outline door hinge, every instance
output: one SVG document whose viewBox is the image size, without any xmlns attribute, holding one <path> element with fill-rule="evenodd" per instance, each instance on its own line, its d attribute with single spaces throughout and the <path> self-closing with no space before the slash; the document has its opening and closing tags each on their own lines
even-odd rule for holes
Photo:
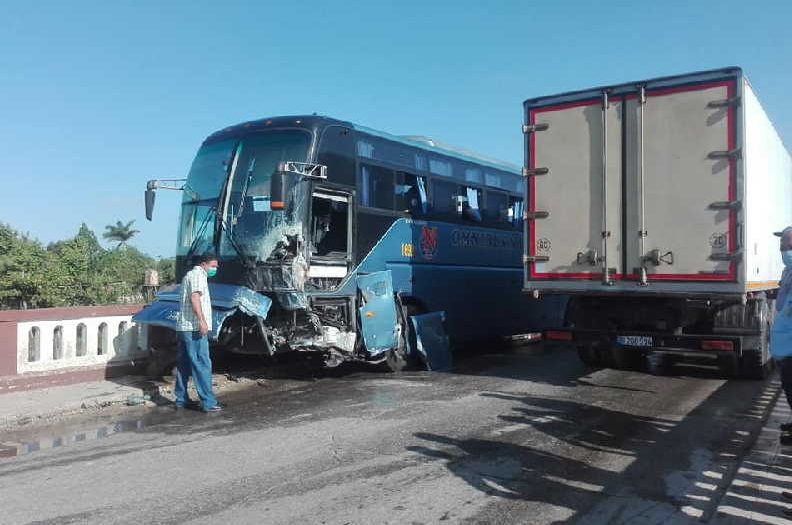
<svg viewBox="0 0 792 525">
<path fill-rule="evenodd" d="M 543 219 L 549 217 L 549 212 L 545 211 L 526 211 L 523 216 L 524 220 L 528 220 Z"/>
<path fill-rule="evenodd" d="M 539 124 L 527 125 L 523 125 L 522 130 L 524 134 L 531 133 L 540 131 L 544 131 L 549 129 L 549 123 L 537 123 Z"/>
<path fill-rule="evenodd" d="M 707 107 L 711 108 L 732 107 L 738 107 L 741 103 L 741 98 L 739 95 L 726 99 L 718 100 L 709 102 Z"/>
<path fill-rule="evenodd" d="M 717 253 L 709 255 L 709 259 L 715 261 L 734 261 L 738 260 L 742 258 L 742 251 L 738 251 L 733 253 Z"/>
<path fill-rule="evenodd" d="M 741 159 L 742 157 L 741 150 L 740 146 L 731 150 L 725 151 L 713 151 L 708 154 L 708 158 L 713 159 L 720 159 L 724 158 L 733 159 Z"/>
<path fill-rule="evenodd" d="M 522 168 L 522 175 L 526 177 L 534 176 L 538 176 L 545 175 L 549 173 L 549 168 L 545 167 L 529 169 L 531 168 Z"/>
<path fill-rule="evenodd" d="M 737 210 L 741 209 L 741 201 L 736 200 L 734 201 L 722 201 L 714 202 L 709 205 L 709 208 L 715 210 Z"/>
</svg>

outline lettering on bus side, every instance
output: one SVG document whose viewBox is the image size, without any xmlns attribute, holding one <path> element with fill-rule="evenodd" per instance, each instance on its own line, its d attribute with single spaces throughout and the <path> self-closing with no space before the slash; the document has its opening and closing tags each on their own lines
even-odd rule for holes
<svg viewBox="0 0 792 525">
<path fill-rule="evenodd" d="M 521 250 L 521 245 L 519 237 L 514 235 L 500 234 L 492 232 L 484 232 L 460 229 L 452 230 L 451 241 L 452 246 L 466 248 L 502 249 L 511 250 Z"/>
</svg>

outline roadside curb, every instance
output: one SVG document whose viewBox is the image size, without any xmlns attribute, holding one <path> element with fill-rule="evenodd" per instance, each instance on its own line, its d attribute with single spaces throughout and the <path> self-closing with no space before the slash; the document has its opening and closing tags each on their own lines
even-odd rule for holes
<svg viewBox="0 0 792 525">
<path fill-rule="evenodd" d="M 130 404 L 141 404 L 145 402 L 144 396 L 153 396 L 159 393 L 158 387 L 141 376 L 124 376 L 112 381 L 101 381 L 9 393 L 0 395 L 0 431 L 49 421 L 56 418 L 86 411 L 96 410 L 115 405 Z"/>
</svg>

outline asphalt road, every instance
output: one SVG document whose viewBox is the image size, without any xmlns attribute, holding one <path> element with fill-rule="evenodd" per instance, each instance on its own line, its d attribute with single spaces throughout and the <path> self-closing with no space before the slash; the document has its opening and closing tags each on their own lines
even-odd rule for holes
<svg viewBox="0 0 792 525">
<path fill-rule="evenodd" d="M 767 382 L 726 381 L 705 370 L 677 368 L 672 376 L 656 377 L 640 371 L 586 370 L 571 351 L 519 351 L 461 359 L 454 373 L 409 372 L 398 375 L 362 371 L 318 380 L 282 379 L 226 398 L 229 408 L 218 414 L 138 408 L 119 417 L 74 422 L 71 426 L 37 430 L 35 435 L 0 435 L 2 440 L 56 440 L 56 446 L 0 462 L 0 523 L 285 523 L 294 524 L 563 523 L 712 523 L 714 510 L 760 423 L 762 396 L 767 397 Z"/>
</svg>

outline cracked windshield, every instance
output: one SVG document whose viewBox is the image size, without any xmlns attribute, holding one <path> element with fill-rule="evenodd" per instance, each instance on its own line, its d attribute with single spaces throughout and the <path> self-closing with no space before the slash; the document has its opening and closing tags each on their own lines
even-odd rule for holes
<svg viewBox="0 0 792 525">
<path fill-rule="evenodd" d="M 266 259 L 283 236 L 301 231 L 301 224 L 292 220 L 294 210 L 272 211 L 270 205 L 270 183 L 273 172 L 281 161 L 306 161 L 311 135 L 303 130 L 265 132 L 247 136 L 240 141 L 230 140 L 204 145 L 197 155 L 190 172 L 182 206 L 182 218 L 179 239 L 179 254 L 200 253 L 213 247 L 213 238 L 216 227 L 215 207 L 225 181 L 225 174 L 232 170 L 230 185 L 225 201 L 221 206 L 225 207 L 225 226 L 222 230 L 219 256 L 243 256 L 247 258 Z"/>
</svg>

